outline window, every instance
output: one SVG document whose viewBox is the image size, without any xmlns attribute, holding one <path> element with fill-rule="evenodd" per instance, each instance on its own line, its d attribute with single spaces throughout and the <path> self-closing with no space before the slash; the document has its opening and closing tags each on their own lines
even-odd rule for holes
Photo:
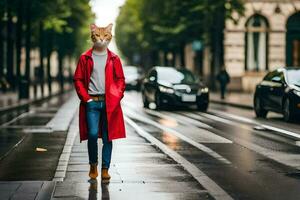
<svg viewBox="0 0 300 200">
<path fill-rule="evenodd" d="M 262 16 L 257 14 L 249 18 L 249 19 L 246 24 L 245 47 L 245 53 L 246 51 L 245 60 L 245 70 L 248 71 L 264 71 L 268 69 L 268 62 L 267 64 L 268 56 L 268 23 L 266 19 Z"/>
<path fill-rule="evenodd" d="M 287 28 L 286 39 L 286 62 L 287 66 L 300 66 L 300 12 L 298 12 L 292 15 L 288 18 L 286 28 Z"/>
</svg>

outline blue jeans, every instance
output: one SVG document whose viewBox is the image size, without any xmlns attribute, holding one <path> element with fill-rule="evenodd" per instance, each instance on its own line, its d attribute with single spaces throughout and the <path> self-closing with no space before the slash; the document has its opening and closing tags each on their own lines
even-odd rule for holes
<svg viewBox="0 0 300 200">
<path fill-rule="evenodd" d="M 86 112 L 88 129 L 88 147 L 89 163 L 92 164 L 98 163 L 98 132 L 101 119 L 103 120 L 103 125 L 104 126 L 100 127 L 102 131 L 102 139 L 103 143 L 102 150 L 102 168 L 109 168 L 110 166 L 112 150 L 112 141 L 108 141 L 108 133 L 107 122 L 105 105 L 105 101 L 90 101 L 92 102 L 87 102 L 86 108 Z"/>
</svg>

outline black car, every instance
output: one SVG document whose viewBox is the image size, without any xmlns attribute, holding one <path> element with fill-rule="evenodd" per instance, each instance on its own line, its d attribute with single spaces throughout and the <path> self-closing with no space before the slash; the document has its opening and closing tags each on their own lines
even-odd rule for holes
<svg viewBox="0 0 300 200">
<path fill-rule="evenodd" d="M 300 68 L 294 67 L 287 67 L 285 68 L 280 68 L 268 73 L 263 79 L 256 87 L 256 90 L 254 96 L 254 106 L 255 112 L 257 117 L 266 117 L 268 111 L 272 111 L 284 114 L 285 121 L 289 121 L 296 117 L 296 115 L 300 115 Z"/>
<path fill-rule="evenodd" d="M 135 66 L 124 66 L 123 69 L 125 78 L 126 88 L 127 90 L 131 90 L 131 89 L 135 90 L 139 90 L 140 88 L 142 72 L 140 68 Z"/>
<path fill-rule="evenodd" d="M 200 81 L 194 76 L 192 72 L 186 69 L 177 69 L 173 67 L 165 67 L 158 66 L 151 68 L 142 83 L 142 88 L 141 86 L 144 107 L 149 107 L 149 103 L 155 103 L 157 109 L 170 105 L 177 106 L 182 106 L 197 105 L 197 108 L 202 111 L 206 111 L 208 107 L 209 101 L 209 92 L 207 87 Z"/>
</svg>

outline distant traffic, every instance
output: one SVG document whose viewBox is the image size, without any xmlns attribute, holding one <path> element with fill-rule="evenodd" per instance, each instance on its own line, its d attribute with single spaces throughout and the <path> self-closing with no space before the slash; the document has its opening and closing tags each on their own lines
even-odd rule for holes
<svg viewBox="0 0 300 200">
<path fill-rule="evenodd" d="M 179 68 L 167 66 L 155 66 L 151 68 L 146 72 L 142 72 L 141 68 L 134 66 L 125 66 L 124 71 L 126 79 L 126 88 L 141 91 L 144 107 L 147 108 L 159 110 L 160 109 L 181 107 L 196 106 L 197 110 L 205 112 L 207 111 L 209 104 L 209 88 L 196 76 L 190 71 L 184 68 Z M 283 114 L 285 121 L 292 121 L 296 119 L 300 116 L 300 68 L 296 67 L 283 67 L 268 73 L 256 87 L 253 104 L 256 117 L 265 118 L 270 110 L 271 111 Z"/>
</svg>

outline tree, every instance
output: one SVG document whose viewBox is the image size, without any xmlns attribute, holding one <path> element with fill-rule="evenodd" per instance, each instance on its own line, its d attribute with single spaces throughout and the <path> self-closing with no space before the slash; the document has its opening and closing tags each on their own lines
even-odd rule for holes
<svg viewBox="0 0 300 200">
<path fill-rule="evenodd" d="M 16 76 L 18 80 L 23 80 L 21 86 L 26 86 L 19 89 L 22 93 L 21 97 L 29 98 L 29 92 L 28 88 L 31 81 L 30 76 L 31 63 L 30 52 L 34 49 L 39 49 L 40 55 L 40 64 L 37 77 L 43 94 L 43 88 L 45 76 L 45 67 L 44 58 L 47 58 L 46 69 L 49 89 L 51 92 L 51 82 L 52 78 L 50 75 L 51 68 L 50 57 L 53 51 L 57 51 L 59 56 L 59 77 L 62 86 L 64 81 L 63 74 L 63 59 L 78 56 L 79 52 L 83 51 L 87 44 L 86 40 L 81 38 L 88 38 L 88 25 L 93 21 L 95 16 L 91 11 L 88 1 L 84 0 L 42 0 L 5 0 L 0 2 L 0 79 L 6 77 L 14 83 L 14 77 Z M 20 66 L 21 60 L 21 49 L 25 47 L 25 75 L 21 74 Z M 3 63 L 5 55 L 6 63 Z M 3 46 L 4 43 L 8 45 Z"/>
<path fill-rule="evenodd" d="M 117 19 L 116 24 L 115 34 L 116 42 L 118 46 L 121 50 L 123 54 L 130 62 L 130 63 L 134 63 L 134 56 L 140 52 L 148 50 L 149 44 L 144 39 L 142 28 L 143 25 L 139 15 L 141 4 L 144 1 L 127 0 L 125 5 L 121 8 L 119 16 Z"/>
<path fill-rule="evenodd" d="M 184 48 L 186 44 L 196 40 L 201 40 L 205 45 L 214 46 L 214 39 L 218 37 L 217 43 L 222 39 L 222 34 L 224 27 L 225 18 L 231 18 L 231 13 L 234 12 L 242 13 L 243 9 L 241 0 L 217 0 L 212 2 L 211 0 L 163 0 L 153 0 L 149 1 L 143 0 L 127 0 L 125 4 L 120 10 L 120 14 L 117 19 L 116 36 L 117 44 L 123 55 L 131 62 L 133 55 L 137 52 L 143 52 L 149 56 L 163 51 L 166 56 L 168 52 L 179 53 L 181 58 L 181 65 L 184 65 Z M 214 54 L 219 55 L 223 51 L 217 52 L 215 46 L 214 49 Z M 217 31 L 216 36 L 211 30 Z"/>
</svg>

